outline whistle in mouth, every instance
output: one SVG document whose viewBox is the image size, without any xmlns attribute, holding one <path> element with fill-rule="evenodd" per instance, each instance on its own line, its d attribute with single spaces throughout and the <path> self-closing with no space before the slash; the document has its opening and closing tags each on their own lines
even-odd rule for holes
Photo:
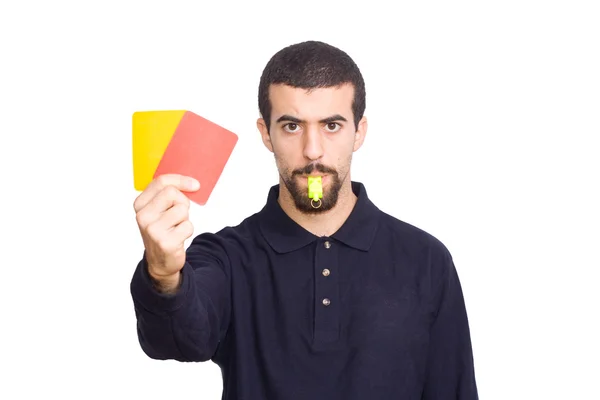
<svg viewBox="0 0 600 400">
<path fill-rule="evenodd" d="M 308 197 L 316 201 L 323 197 L 322 182 L 322 176 L 308 176 Z"/>
</svg>

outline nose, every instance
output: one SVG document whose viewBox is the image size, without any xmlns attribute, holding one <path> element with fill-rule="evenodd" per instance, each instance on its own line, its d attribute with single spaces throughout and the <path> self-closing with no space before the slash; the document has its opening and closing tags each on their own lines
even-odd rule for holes
<svg viewBox="0 0 600 400">
<path fill-rule="evenodd" d="M 323 141 L 323 137 L 318 127 L 308 126 L 305 132 L 304 139 L 304 156 L 311 161 L 316 161 L 322 158 L 324 152 Z"/>
</svg>

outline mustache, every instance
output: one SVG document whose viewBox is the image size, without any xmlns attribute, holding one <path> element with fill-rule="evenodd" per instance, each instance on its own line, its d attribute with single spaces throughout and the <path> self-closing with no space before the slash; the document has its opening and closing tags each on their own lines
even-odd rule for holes
<svg viewBox="0 0 600 400">
<path fill-rule="evenodd" d="M 328 167 L 322 164 L 308 164 L 308 165 L 302 168 L 294 170 L 292 173 L 292 176 L 297 175 L 304 175 L 313 173 L 315 170 L 320 173 L 337 175 L 337 171 L 334 168 Z"/>
</svg>

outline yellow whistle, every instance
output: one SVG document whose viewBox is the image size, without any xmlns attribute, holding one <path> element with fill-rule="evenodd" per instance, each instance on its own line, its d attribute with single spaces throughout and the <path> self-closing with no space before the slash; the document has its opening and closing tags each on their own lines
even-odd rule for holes
<svg viewBox="0 0 600 400">
<path fill-rule="evenodd" d="M 308 176 L 308 197 L 316 201 L 322 198 L 323 196 L 322 184 L 322 180 L 321 176 Z"/>
</svg>

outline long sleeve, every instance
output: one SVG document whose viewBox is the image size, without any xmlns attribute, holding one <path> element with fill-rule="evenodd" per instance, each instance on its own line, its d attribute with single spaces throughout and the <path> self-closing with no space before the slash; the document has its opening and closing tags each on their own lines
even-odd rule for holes
<svg viewBox="0 0 600 400">
<path fill-rule="evenodd" d="M 230 277 L 231 272 L 229 260 L 221 238 L 212 234 L 201 234 L 194 239 L 186 252 L 186 262 L 182 272 L 181 286 L 176 294 L 169 295 L 160 293 L 154 288 L 148 272 L 145 256 L 140 261 L 133 275 L 130 286 L 137 323 L 137 332 L 140 345 L 144 352 L 153 359 L 187 361 L 206 361 L 212 358 L 220 341 L 226 333 L 230 315 Z"/>
<path fill-rule="evenodd" d="M 422 400 L 478 400 L 478 395 L 474 367 L 474 363 L 469 324 L 462 289 L 456 269 L 450 256 L 447 252 L 442 263 L 444 267 L 437 294 L 437 313 L 431 327 L 430 336 L 430 344 L 428 356 L 428 367 Z"/>
</svg>

